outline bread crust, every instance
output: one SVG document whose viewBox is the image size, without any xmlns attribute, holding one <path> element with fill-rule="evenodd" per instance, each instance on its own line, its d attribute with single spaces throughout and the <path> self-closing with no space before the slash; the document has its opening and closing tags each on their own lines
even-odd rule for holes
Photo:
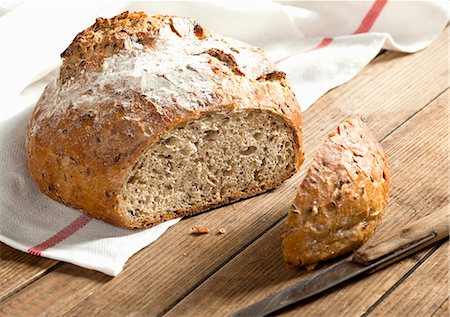
<svg viewBox="0 0 450 317">
<path fill-rule="evenodd" d="M 356 116 L 344 121 L 332 132 L 328 136 L 326 141 L 316 154 L 312 164 L 299 188 L 294 203 L 289 212 L 285 227 L 284 248 L 285 261 L 290 265 L 299 266 L 312 264 L 341 255 L 356 249 L 371 236 L 381 221 L 388 200 L 389 182 L 389 173 L 385 154 L 379 143 L 375 140 L 367 126 L 360 117 Z"/>
<path fill-rule="evenodd" d="M 63 61 L 58 78 L 46 87 L 34 110 L 28 127 L 26 145 L 29 170 L 42 192 L 51 198 L 74 208 L 82 209 L 94 217 L 123 227 L 132 228 L 137 226 L 119 212 L 119 194 L 143 153 L 169 131 L 186 122 L 215 111 L 244 111 L 252 109 L 260 109 L 276 114 L 291 128 L 296 142 L 297 152 L 295 165 L 297 170 L 303 161 L 300 109 L 283 73 L 276 70 L 274 65 L 261 50 L 241 42 L 210 32 L 191 19 L 171 16 L 149 16 L 141 12 L 125 12 L 111 19 L 98 19 L 94 25 L 77 35 L 72 43 L 62 54 Z M 204 210 L 215 206 L 202 206 Z"/>
</svg>

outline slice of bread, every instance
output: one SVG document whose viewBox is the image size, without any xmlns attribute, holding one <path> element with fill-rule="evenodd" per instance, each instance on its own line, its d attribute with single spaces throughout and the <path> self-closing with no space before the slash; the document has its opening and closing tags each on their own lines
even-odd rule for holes
<svg viewBox="0 0 450 317">
<path fill-rule="evenodd" d="M 180 126 L 167 134 L 144 154 L 121 191 L 120 209 L 127 211 L 134 221 L 138 220 L 144 223 L 149 220 L 166 216 L 168 212 L 178 217 L 254 195 L 275 187 L 295 172 L 296 145 L 291 130 L 280 118 L 264 111 L 256 110 L 252 111 L 238 111 L 233 113 L 215 112 Z"/>
<path fill-rule="evenodd" d="M 294 203 L 289 212 L 285 227 L 284 246 L 284 256 L 287 263 L 294 266 L 310 265 L 326 259 L 330 259 L 354 250 L 367 240 L 374 232 L 381 220 L 388 200 L 389 176 L 386 157 L 379 143 L 375 140 L 366 124 L 358 117 L 353 117 L 342 122 L 335 131 L 331 132 L 324 143 L 315 155 L 313 162 L 298 190 Z"/>
<path fill-rule="evenodd" d="M 50 197 L 72 207 L 82 209 L 94 217 L 128 228 L 147 228 L 167 220 L 200 212 L 266 191 L 277 186 L 296 172 L 303 160 L 300 109 L 285 77 L 260 49 L 209 31 L 189 18 L 165 16 L 149 16 L 141 12 L 126 12 L 111 19 L 98 19 L 94 25 L 77 35 L 73 42 L 62 54 L 63 61 L 58 78 L 46 88 L 35 108 L 29 125 L 26 143 L 30 173 L 42 191 Z"/>
</svg>

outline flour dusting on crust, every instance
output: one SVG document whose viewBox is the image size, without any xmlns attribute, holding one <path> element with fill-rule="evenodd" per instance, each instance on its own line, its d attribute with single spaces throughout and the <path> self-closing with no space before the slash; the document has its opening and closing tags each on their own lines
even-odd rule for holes
<svg viewBox="0 0 450 317">
<path fill-rule="evenodd" d="M 190 19 L 173 17 L 171 23 L 158 29 L 151 48 L 138 42 L 135 34 L 124 39 L 123 49 L 111 56 L 104 58 L 100 70 L 91 72 L 81 70 L 77 76 L 66 79 L 59 89 L 57 80 L 47 87 L 46 93 L 50 98 L 46 98 L 45 109 L 37 121 L 60 115 L 72 108 L 81 108 L 85 111 L 97 112 L 96 106 L 109 102 L 118 95 L 129 96 L 129 101 L 122 99 L 121 106 L 125 108 L 130 105 L 136 93 L 155 105 L 157 112 L 163 115 L 169 110 L 180 108 L 195 110 L 200 104 L 211 104 L 217 97 L 216 92 L 226 79 L 235 75 L 227 62 L 235 62 L 235 66 L 243 76 L 243 81 L 254 81 L 261 76 L 274 71 L 274 64 L 263 55 L 261 50 L 239 41 L 208 32 L 208 36 L 200 39 L 195 36 L 194 28 L 199 25 Z M 133 114 L 128 114 L 126 118 L 133 120 Z M 184 38 L 189 36 L 189 42 Z M 36 126 L 31 133 L 36 131 Z"/>
</svg>

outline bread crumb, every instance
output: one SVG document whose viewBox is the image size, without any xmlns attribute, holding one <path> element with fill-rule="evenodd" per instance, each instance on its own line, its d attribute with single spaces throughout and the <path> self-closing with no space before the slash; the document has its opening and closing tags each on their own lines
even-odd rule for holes
<svg viewBox="0 0 450 317">
<path fill-rule="evenodd" d="M 317 263 L 313 263 L 315 264 L 306 265 L 305 268 L 307 271 L 311 271 L 315 269 L 314 268 L 317 266 Z"/>
<path fill-rule="evenodd" d="M 226 234 L 226 229 L 224 228 L 220 228 L 219 230 L 219 234 Z"/>
<path fill-rule="evenodd" d="M 319 210 L 318 209 L 316 200 L 315 202 L 314 200 L 313 205 L 311 209 L 311 211 L 313 215 L 317 215 Z"/>
<path fill-rule="evenodd" d="M 209 229 L 205 227 L 197 225 L 196 225 L 191 228 L 191 233 L 194 234 L 207 234 L 209 233 Z"/>
<path fill-rule="evenodd" d="M 187 255 L 187 253 L 183 253 L 182 255 L 186 257 Z"/>
</svg>

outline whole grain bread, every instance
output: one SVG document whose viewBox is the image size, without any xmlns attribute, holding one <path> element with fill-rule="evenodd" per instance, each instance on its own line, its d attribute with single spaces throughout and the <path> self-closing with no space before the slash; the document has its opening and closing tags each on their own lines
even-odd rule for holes
<svg viewBox="0 0 450 317">
<path fill-rule="evenodd" d="M 311 166 L 299 188 L 294 203 L 289 212 L 285 227 L 284 246 L 284 256 L 287 263 L 296 266 L 309 265 L 344 254 L 356 249 L 372 235 L 381 221 L 388 200 L 389 176 L 386 157 L 379 143 L 375 140 L 366 124 L 362 121 L 360 117 L 356 116 L 343 121 L 336 130 L 330 133 L 325 142 L 317 152 Z"/>
<path fill-rule="evenodd" d="M 149 16 L 141 12 L 125 12 L 111 19 L 97 19 L 94 25 L 77 35 L 72 43 L 62 54 L 63 62 L 58 76 L 45 90 L 37 104 L 28 127 L 26 146 L 29 171 L 43 193 L 69 206 L 83 210 L 92 216 L 128 228 L 146 228 L 170 219 L 197 213 L 266 191 L 279 185 L 299 168 L 303 160 L 300 110 L 284 74 L 278 70 L 259 48 L 213 33 L 189 18 L 169 16 Z"/>
</svg>

